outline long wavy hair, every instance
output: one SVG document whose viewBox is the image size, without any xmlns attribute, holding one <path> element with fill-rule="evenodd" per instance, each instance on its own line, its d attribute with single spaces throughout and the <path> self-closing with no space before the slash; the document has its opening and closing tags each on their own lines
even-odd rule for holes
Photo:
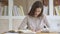
<svg viewBox="0 0 60 34">
<path fill-rule="evenodd" d="M 39 8 L 41 8 L 42 9 L 41 12 L 37 17 L 39 17 L 43 14 L 43 6 L 42 2 L 38 1 L 36 1 L 32 6 L 29 13 L 27 14 L 30 16 L 34 17 L 35 13 L 34 15 L 36 9 Z"/>
</svg>

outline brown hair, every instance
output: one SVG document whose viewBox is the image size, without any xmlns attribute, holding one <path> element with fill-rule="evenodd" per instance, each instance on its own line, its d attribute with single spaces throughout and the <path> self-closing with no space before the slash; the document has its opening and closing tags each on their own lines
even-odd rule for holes
<svg viewBox="0 0 60 34">
<path fill-rule="evenodd" d="M 28 14 L 29 16 L 33 16 L 34 18 L 34 15 L 36 8 L 42 8 L 41 13 L 37 16 L 40 17 L 43 13 L 43 5 L 40 1 L 36 1 L 32 6 L 32 7 L 29 13 Z"/>
</svg>

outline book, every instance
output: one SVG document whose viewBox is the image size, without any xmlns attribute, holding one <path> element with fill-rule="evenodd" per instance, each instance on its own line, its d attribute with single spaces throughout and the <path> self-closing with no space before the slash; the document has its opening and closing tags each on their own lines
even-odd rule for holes
<svg viewBox="0 0 60 34">
<path fill-rule="evenodd" d="M 0 16 L 2 16 L 3 8 L 0 2 Z"/>
<path fill-rule="evenodd" d="M 19 16 L 24 16 L 23 6 L 22 8 L 22 6 L 19 6 L 18 10 L 19 8 L 18 14 L 19 12 Z"/>
<path fill-rule="evenodd" d="M 8 14 L 8 7 L 6 6 L 4 6 L 4 16 L 7 16 Z"/>
<path fill-rule="evenodd" d="M 15 4 L 13 7 L 13 14 L 14 16 L 18 16 L 18 8 Z"/>
<path fill-rule="evenodd" d="M 14 15 L 12 16 L 24 16 L 23 7 L 21 6 L 14 5 L 12 14 Z"/>
<path fill-rule="evenodd" d="M 60 6 L 55 6 L 55 9 L 58 16 L 60 16 Z"/>
</svg>

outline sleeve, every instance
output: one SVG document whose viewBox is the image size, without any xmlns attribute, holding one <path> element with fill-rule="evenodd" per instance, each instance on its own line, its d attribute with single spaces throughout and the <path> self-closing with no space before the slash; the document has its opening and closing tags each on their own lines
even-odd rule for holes
<svg viewBox="0 0 60 34">
<path fill-rule="evenodd" d="M 44 17 L 44 23 L 45 23 L 47 28 L 49 28 L 50 27 L 47 19 L 45 15 Z M 45 27 L 45 26 L 44 25 L 44 27 Z"/>
<path fill-rule="evenodd" d="M 44 17 L 44 24 L 42 32 L 49 32 L 49 29 L 50 27 L 47 19 L 45 15 Z"/>
<path fill-rule="evenodd" d="M 19 27 L 18 30 L 23 30 L 27 29 L 27 21 L 28 23 L 27 17 L 25 17 Z"/>
</svg>

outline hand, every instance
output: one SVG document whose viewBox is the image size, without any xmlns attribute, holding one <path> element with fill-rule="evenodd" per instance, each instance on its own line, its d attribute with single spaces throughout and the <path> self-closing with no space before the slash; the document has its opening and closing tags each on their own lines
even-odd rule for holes
<svg viewBox="0 0 60 34">
<path fill-rule="evenodd" d="M 35 30 L 33 29 L 30 30 L 33 32 L 35 32 Z"/>
<path fill-rule="evenodd" d="M 39 30 L 35 32 L 39 33 L 42 32 L 40 31 L 42 30 Z"/>
<path fill-rule="evenodd" d="M 36 32 L 41 32 L 41 30 L 37 30 L 37 31 L 33 29 L 31 29 L 31 31 Z"/>
</svg>

